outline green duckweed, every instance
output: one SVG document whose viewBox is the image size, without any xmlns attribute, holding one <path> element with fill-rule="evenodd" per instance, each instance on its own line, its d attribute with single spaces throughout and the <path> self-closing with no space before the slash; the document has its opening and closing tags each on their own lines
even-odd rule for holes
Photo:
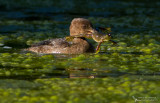
<svg viewBox="0 0 160 103">
<path fill-rule="evenodd" d="M 0 0 L 0 77 L 0 102 L 3 103 L 131 103 L 140 102 L 151 103 L 149 102 L 159 103 L 160 99 L 160 74 L 160 38 L 159 8 L 160 4 L 158 0 L 153 1 L 139 0 L 132 1 L 124 0 L 100 0 L 102 1 L 97 0 L 86 2 L 86 0 L 82 1 L 74 0 L 67 2 L 63 0 L 53 0 L 55 1 L 47 0 L 28 0 L 24 1 L 20 0 Z M 90 20 L 96 28 L 97 26 L 104 27 L 110 27 L 112 30 L 111 35 L 113 36 L 113 40 L 117 42 L 117 45 L 113 45 L 109 42 L 102 43 L 101 50 L 98 54 L 91 53 L 87 53 L 75 55 L 51 54 L 39 54 L 28 52 L 24 52 L 23 49 L 27 48 L 33 44 L 43 40 L 55 38 L 61 38 L 69 35 L 69 29 L 70 21 L 75 17 L 84 17 Z M 92 40 L 90 40 L 95 47 L 98 45 Z"/>
<path fill-rule="evenodd" d="M 1 98 L 7 98 L 9 97 L 12 98 L 7 101 L 11 102 L 15 102 L 13 101 L 22 102 L 28 102 L 32 103 L 39 102 L 41 103 L 46 102 L 79 102 L 77 103 L 85 102 L 89 101 L 90 103 L 103 102 L 110 102 L 108 101 L 116 102 L 117 98 L 120 102 L 126 102 L 126 98 L 128 103 L 129 102 L 133 103 L 135 102 L 133 97 L 137 98 L 140 97 L 154 97 L 158 98 L 159 97 L 159 93 L 155 92 L 159 89 L 154 87 L 156 87 L 160 85 L 160 84 L 155 81 L 156 82 L 147 81 L 143 80 L 143 81 L 137 79 L 133 79 L 125 77 L 120 77 L 119 79 L 108 77 L 110 78 L 98 79 L 62 79 L 58 78 L 42 79 L 37 79 L 31 82 L 26 81 L 22 80 L 6 80 L 8 81 L 1 80 L 1 85 L 0 87 L 4 89 L 0 89 Z M 0 102 L 5 102 L 5 99 L 4 99 Z M 159 100 L 155 99 L 155 102 Z M 142 88 L 145 86 L 147 88 Z M 112 83 L 115 82 L 114 84 Z M 23 84 L 25 83 L 26 85 Z M 13 85 L 8 85 L 11 84 Z"/>
</svg>

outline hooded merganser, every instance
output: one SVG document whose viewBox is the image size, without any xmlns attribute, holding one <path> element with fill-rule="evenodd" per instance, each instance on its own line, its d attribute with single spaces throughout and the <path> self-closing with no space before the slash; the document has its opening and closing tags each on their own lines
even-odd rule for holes
<svg viewBox="0 0 160 103">
<path fill-rule="evenodd" d="M 93 53 L 95 50 L 93 46 L 84 38 L 86 37 L 76 37 L 75 39 L 74 37 L 72 41 L 67 41 L 66 38 L 61 38 L 45 40 L 38 43 L 34 44 L 30 47 L 26 49 L 24 50 L 26 50 L 38 53 L 52 53 L 69 54 L 77 54 L 91 52 Z M 91 22 L 87 19 L 81 18 L 76 18 L 72 20 L 70 27 L 70 36 L 74 36 L 84 34 L 84 35 L 87 34 L 85 35 L 95 34 L 95 32 L 97 32 L 93 27 Z"/>
</svg>

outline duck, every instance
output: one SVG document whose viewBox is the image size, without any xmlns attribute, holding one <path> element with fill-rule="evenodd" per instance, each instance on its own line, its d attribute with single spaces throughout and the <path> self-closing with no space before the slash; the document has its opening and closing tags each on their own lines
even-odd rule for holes
<svg viewBox="0 0 160 103">
<path fill-rule="evenodd" d="M 61 38 L 57 38 L 45 40 L 38 43 L 32 44 L 31 47 L 30 47 L 26 49 L 25 50 L 37 53 L 42 53 L 46 54 L 50 53 L 61 54 L 75 54 L 90 53 L 94 53 L 95 51 L 95 49 L 93 45 L 87 41 L 86 37 L 82 36 L 78 36 L 80 37 L 76 37 L 71 41 L 69 41 L 65 38 L 67 37 Z M 71 22 L 69 29 L 70 33 L 70 36 L 74 36 L 72 37 L 79 35 L 89 35 L 94 34 L 98 32 L 95 28 L 94 30 L 92 23 L 87 19 L 83 18 L 74 18 Z"/>
</svg>

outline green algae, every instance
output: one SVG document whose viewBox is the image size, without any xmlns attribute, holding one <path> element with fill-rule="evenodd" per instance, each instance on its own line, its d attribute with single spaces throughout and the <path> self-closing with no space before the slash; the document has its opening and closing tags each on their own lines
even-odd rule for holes
<svg viewBox="0 0 160 103">
<path fill-rule="evenodd" d="M 114 0 L 110 1 L 102 0 L 95 0 L 88 2 L 71 0 L 69 3 L 62 0 L 54 1 L 47 0 L 43 1 L 41 0 L 35 1 L 29 0 L 25 1 L 17 0 L 9 1 L 11 0 L 1 0 L 0 9 L 0 96 L 1 103 L 65 103 L 121 103 L 150 102 L 159 102 L 160 95 L 159 91 L 160 83 L 159 85 L 160 78 L 160 33 L 159 8 L 160 4 L 158 0 L 154 2 L 143 2 L 146 0 L 137 0 L 135 2 L 124 0 Z M 47 39 L 69 36 L 69 32 L 68 28 L 73 17 L 84 17 L 90 19 L 94 26 L 111 27 L 112 31 L 113 40 L 117 41 L 119 45 L 113 45 L 107 42 L 102 44 L 100 53 L 96 54 L 89 53 L 89 54 L 72 55 L 50 54 L 39 54 L 27 52 L 24 52 L 23 49 L 28 47 L 32 44 Z M 90 40 L 95 46 L 97 45 L 94 41 Z M 96 78 L 94 79 L 79 79 L 81 78 Z M 66 79 L 68 78 L 77 78 L 75 79 Z M 78 6 L 83 4 L 83 7 Z"/>
<path fill-rule="evenodd" d="M 149 81 L 137 79 L 128 78 L 128 77 L 123 76 L 119 78 L 112 78 L 110 77 L 102 79 L 62 79 L 58 78 L 42 79 L 37 79 L 33 81 L 15 80 L 0 80 L 1 83 L 0 90 L 1 97 L 0 98 L 2 103 L 9 102 L 28 102 L 33 103 L 37 102 L 42 103 L 65 103 L 63 102 L 70 103 L 74 102 L 78 103 L 87 102 L 91 103 L 104 102 L 111 102 L 113 103 L 119 101 L 117 102 L 123 103 L 121 102 L 128 103 L 134 103 L 135 99 L 133 98 L 143 97 L 147 98 L 151 97 L 155 98 L 151 101 L 157 102 L 159 97 L 159 92 L 158 94 L 159 87 L 160 85 L 158 81 Z M 6 98 L 10 98 L 10 99 L 6 101 Z"/>
</svg>

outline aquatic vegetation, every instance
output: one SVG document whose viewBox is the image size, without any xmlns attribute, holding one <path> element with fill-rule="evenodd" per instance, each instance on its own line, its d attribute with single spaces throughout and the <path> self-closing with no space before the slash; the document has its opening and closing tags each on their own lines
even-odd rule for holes
<svg viewBox="0 0 160 103">
<path fill-rule="evenodd" d="M 100 0 L 94 0 L 87 3 L 83 1 L 72 0 L 66 3 L 62 0 L 54 0 L 54 2 L 49 0 L 29 0 L 25 1 L 17 0 L 1 0 L 0 9 L 0 99 L 1 103 L 23 102 L 24 103 L 65 103 L 125 103 L 134 103 L 139 101 L 144 102 L 159 102 L 160 94 L 159 92 L 160 88 L 160 34 L 159 8 L 160 4 L 158 0 L 154 2 L 143 2 L 146 0 L 137 0 L 133 1 L 123 0 Z M 77 55 L 49 54 L 37 54 L 29 52 L 24 52 L 22 49 L 26 48 L 32 44 L 46 39 L 55 38 L 67 37 L 69 34 L 68 28 L 73 17 L 84 17 L 89 19 L 97 27 L 112 27 L 112 32 L 113 40 L 117 41 L 119 45 L 113 45 L 110 43 L 105 42 L 100 46 L 101 50 L 98 54 L 89 53 Z M 93 40 L 90 40 L 95 46 L 99 44 Z M 147 98 L 153 98 L 151 100 Z M 141 98 L 146 98 L 142 100 Z"/>
<path fill-rule="evenodd" d="M 114 39 L 118 42 L 118 46 L 114 46 L 108 43 L 104 43 L 101 47 L 101 52 L 97 54 L 66 55 L 56 55 L 50 54 L 46 55 L 29 53 L 23 53 L 20 49 L 27 47 L 32 43 L 37 42 L 41 40 L 56 36 L 49 32 L 33 32 L 22 31 L 24 32 L 11 33 L 7 35 L 1 34 L 0 39 L 1 44 L 0 46 L 0 50 L 2 50 L 0 54 L 0 76 L 4 80 L 0 80 L 1 84 L 0 87 L 1 95 L 0 99 L 2 103 L 9 102 L 29 102 L 33 103 L 38 102 L 80 102 L 92 102 L 90 103 L 99 102 L 118 102 L 128 102 L 135 103 L 135 98 L 142 97 L 153 97 L 157 98 L 153 101 L 158 101 L 159 95 L 158 91 L 160 86 L 159 82 L 160 62 L 160 39 L 159 32 L 142 32 L 129 35 L 130 34 L 120 33 L 114 34 Z M 77 75 L 74 77 L 88 77 L 89 75 L 95 78 L 102 77 L 106 78 L 92 79 L 56 79 L 52 77 L 68 77 L 72 78 L 75 73 Z M 12 47 L 10 50 L 4 48 L 5 46 Z M 63 32 L 65 35 L 68 35 Z M 15 80 L 20 79 L 22 80 Z"/>
<path fill-rule="evenodd" d="M 33 81 L 17 80 L 0 80 L 1 85 L 0 86 L 0 92 L 1 96 L 0 98 L 2 103 L 9 102 L 28 102 L 33 103 L 38 102 L 42 103 L 47 102 L 54 102 L 58 103 L 69 102 L 74 102 L 78 103 L 87 102 L 93 103 L 100 102 L 111 102 L 109 101 L 116 102 L 122 102 L 126 103 L 127 99 L 127 102 L 134 103 L 135 101 L 133 97 L 137 98 L 140 97 L 154 97 L 154 102 L 157 102 L 159 97 L 159 93 L 157 91 L 160 89 L 156 87 L 160 85 L 158 81 L 154 81 L 154 82 L 138 79 L 134 79 L 121 76 L 119 79 L 110 77 L 101 79 L 62 79 L 58 78 L 42 79 L 37 79 Z M 11 99 L 6 99 L 9 97 Z"/>
</svg>

